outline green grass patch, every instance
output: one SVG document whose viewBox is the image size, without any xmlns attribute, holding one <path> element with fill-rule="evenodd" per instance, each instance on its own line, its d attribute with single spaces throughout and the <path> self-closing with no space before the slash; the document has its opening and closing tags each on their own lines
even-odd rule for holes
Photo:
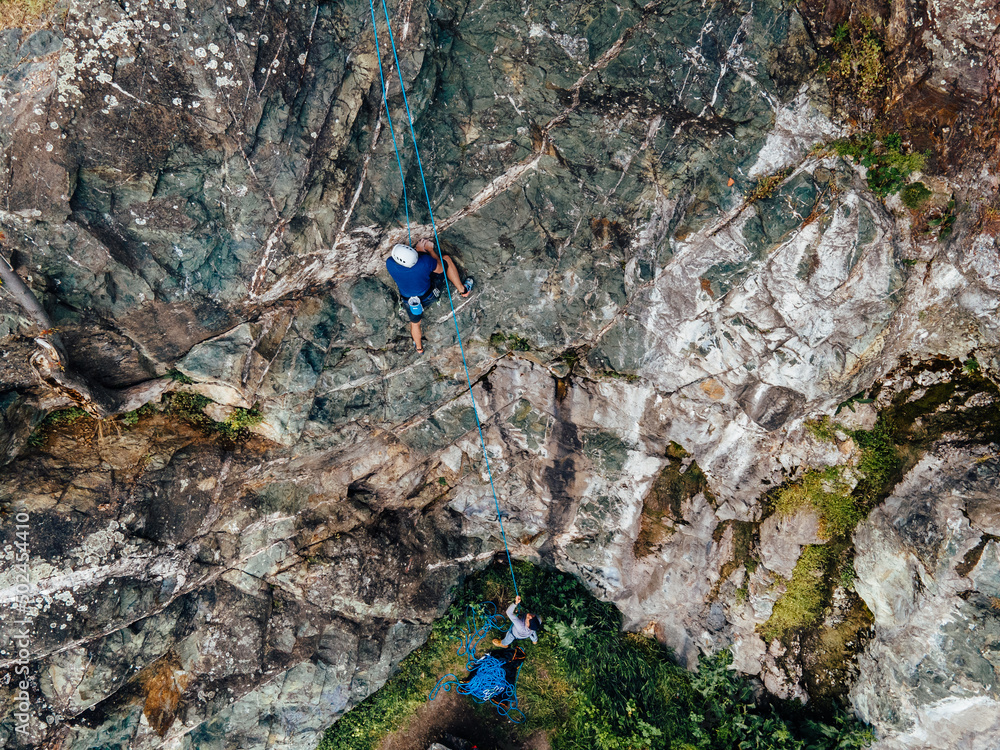
<svg viewBox="0 0 1000 750">
<path fill-rule="evenodd" d="M 74 424 L 81 420 L 92 419 L 89 413 L 79 407 L 70 407 L 50 412 L 34 430 L 28 439 L 28 445 L 34 449 L 40 448 L 44 443 L 47 437 L 53 430 Z"/>
<path fill-rule="evenodd" d="M 716 748 L 753 748 L 761 750 L 844 750 L 865 747 L 873 740 L 870 732 L 846 714 L 836 713 L 824 723 L 798 705 L 755 700 L 751 684 L 728 670 L 732 658 L 727 651 L 702 661 L 695 675 L 675 665 L 668 650 L 653 640 L 621 631 L 621 615 L 612 605 L 595 600 L 580 582 L 568 575 L 519 563 L 516 567 L 521 592 L 533 610 L 544 618 L 538 646 L 527 645 L 528 657 L 521 670 L 518 686 L 519 703 L 527 718 L 522 725 L 494 725 L 519 742 L 539 730 L 547 732 L 553 750 L 712 750 Z M 505 605 L 512 593 L 506 567 L 499 565 L 473 577 L 457 593 L 455 603 L 433 627 L 427 644 L 404 659 L 397 674 L 381 689 L 354 708 L 328 730 L 319 745 L 319 750 L 374 750 L 388 733 L 400 729 L 423 703 L 438 676 L 448 672 L 464 675 L 464 659 L 455 655 L 454 635 L 467 605 L 499 596 Z M 483 721 L 488 722 L 494 709 L 485 705 Z"/>
<path fill-rule="evenodd" d="M 774 503 L 775 511 L 782 515 L 791 515 L 803 506 L 813 506 L 820 514 L 820 535 L 825 539 L 848 536 L 863 516 L 863 512 L 853 495 L 851 486 L 844 478 L 844 467 L 832 466 L 821 469 L 809 469 L 800 480 L 784 488 L 778 493 Z"/>
</svg>

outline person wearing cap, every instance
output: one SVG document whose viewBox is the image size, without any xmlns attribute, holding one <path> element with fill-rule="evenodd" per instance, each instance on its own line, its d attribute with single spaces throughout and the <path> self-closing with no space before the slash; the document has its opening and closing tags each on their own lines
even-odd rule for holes
<svg viewBox="0 0 1000 750">
<path fill-rule="evenodd" d="M 467 297 L 472 287 L 472 279 L 467 279 L 463 284 L 456 263 L 447 255 L 443 255 L 444 268 L 435 250 L 433 240 L 424 238 L 418 241 L 415 248 L 402 244 L 396 244 L 392 249 L 390 256 L 386 261 L 387 270 L 396 283 L 403 300 L 404 307 L 410 320 L 410 331 L 418 353 L 423 353 L 421 324 L 422 312 L 418 314 L 413 312 L 406 301 L 413 297 L 419 298 L 422 306 L 429 304 L 438 297 L 446 272 L 448 279 L 455 288 L 460 290 L 460 297 Z"/>
<path fill-rule="evenodd" d="M 516 616 L 515 609 L 522 599 L 518 595 L 505 612 L 512 625 L 502 640 L 493 638 L 492 644 L 497 647 L 507 647 L 516 639 L 530 639 L 533 643 L 537 643 L 537 634 L 540 628 L 541 620 L 537 615 L 528 612 L 523 619 Z"/>
</svg>

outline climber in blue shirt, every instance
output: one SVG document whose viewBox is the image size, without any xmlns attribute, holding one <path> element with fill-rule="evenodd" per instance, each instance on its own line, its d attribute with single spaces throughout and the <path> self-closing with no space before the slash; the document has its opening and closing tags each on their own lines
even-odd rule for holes
<svg viewBox="0 0 1000 750">
<path fill-rule="evenodd" d="M 421 324 L 422 310 L 418 313 L 414 312 L 407 301 L 416 296 L 420 301 L 419 307 L 424 307 L 438 297 L 444 281 L 445 272 L 435 250 L 433 240 L 424 238 L 418 241 L 415 248 L 401 244 L 395 244 L 386 263 L 387 269 L 397 285 L 403 300 L 403 304 L 410 321 L 410 331 L 418 353 L 423 353 Z M 472 288 L 473 280 L 468 278 L 463 284 L 456 265 L 449 255 L 443 255 L 448 280 L 455 288 L 460 290 L 460 297 L 467 297 Z"/>
</svg>

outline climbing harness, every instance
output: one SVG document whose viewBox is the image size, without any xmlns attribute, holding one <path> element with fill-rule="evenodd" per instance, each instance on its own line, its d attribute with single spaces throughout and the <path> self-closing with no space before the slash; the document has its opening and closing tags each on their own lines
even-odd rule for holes
<svg viewBox="0 0 1000 750">
<path fill-rule="evenodd" d="M 470 676 L 461 682 L 455 674 L 446 674 L 440 678 L 429 695 L 429 700 L 434 700 L 440 690 L 447 692 L 453 689 L 459 694 L 466 695 L 480 703 L 491 702 L 499 714 L 518 724 L 526 718 L 517 705 L 516 687 L 520 666 L 525 657 L 524 651 L 518 647 L 495 650 L 480 657 L 476 657 L 476 649 L 479 643 L 494 630 L 504 630 L 506 623 L 505 617 L 497 613 L 494 602 L 484 602 L 477 607 L 469 606 L 466 611 L 466 625 L 460 636 L 461 642 L 457 654 L 467 656 L 466 668 Z"/>
<path fill-rule="evenodd" d="M 451 284 L 446 280 L 445 284 L 468 387 L 492 494 L 514 588 L 515 595 L 519 595 L 516 579 L 503 522 L 503 517 L 495 486 L 472 384 L 451 291 Z M 385 0 L 381 0 L 394 61 L 398 76 L 410 134 L 431 222 L 435 245 L 442 268 L 446 268 L 429 194 L 417 144 L 412 117 L 406 95 L 404 82 L 392 31 L 390 18 Z M 380 76 L 382 83 L 382 96 L 401 178 L 403 182 L 403 193 L 406 216 L 408 237 L 410 232 L 409 215 L 404 175 L 396 137 L 392 126 L 382 65 L 379 36 L 375 14 L 374 0 L 369 0 L 372 18 Z"/>
</svg>

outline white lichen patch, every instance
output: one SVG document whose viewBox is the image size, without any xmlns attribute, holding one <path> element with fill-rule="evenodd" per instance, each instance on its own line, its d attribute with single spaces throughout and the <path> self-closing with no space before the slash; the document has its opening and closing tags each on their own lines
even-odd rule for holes
<svg viewBox="0 0 1000 750">
<path fill-rule="evenodd" d="M 125 540 L 125 536 L 119 529 L 118 521 L 111 520 L 105 530 L 95 532 L 85 537 L 79 548 L 74 551 L 74 555 L 78 558 L 83 565 L 90 566 L 99 565 L 115 555 L 115 550 L 119 548 Z"/>
</svg>

